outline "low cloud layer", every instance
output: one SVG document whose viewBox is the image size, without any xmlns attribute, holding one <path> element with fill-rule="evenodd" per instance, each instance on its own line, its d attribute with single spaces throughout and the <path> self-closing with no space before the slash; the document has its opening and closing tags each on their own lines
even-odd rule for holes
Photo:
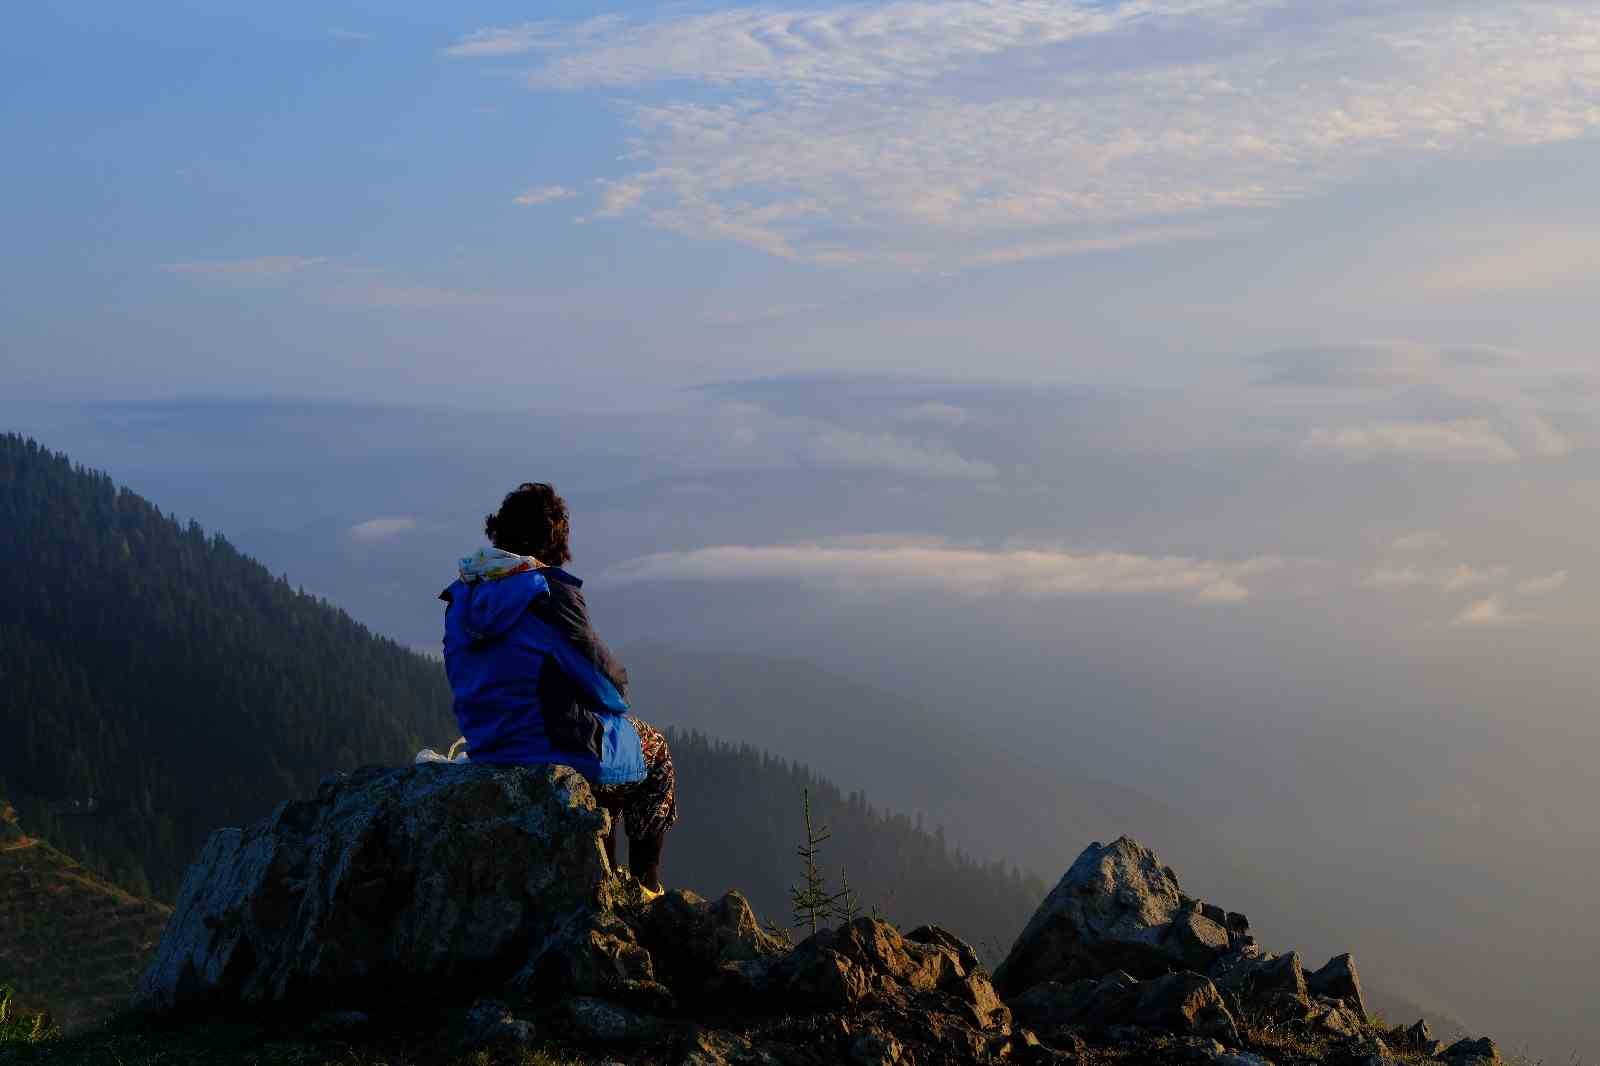
<svg viewBox="0 0 1600 1066">
<path fill-rule="evenodd" d="M 605 575 L 616 581 L 700 580 L 711 581 L 762 579 L 867 585 L 902 590 L 932 589 L 959 596 L 1012 595 L 1039 598 L 1085 595 L 1168 595 L 1199 603 L 1235 603 L 1251 597 L 1250 584 L 1282 568 L 1282 560 L 1262 558 L 1233 562 L 1109 552 L 1078 553 L 1062 550 L 1020 549 L 990 550 L 959 547 L 917 538 L 878 540 L 867 543 L 821 543 L 768 546 L 721 546 L 683 552 L 658 553 L 625 562 Z"/>
</svg>

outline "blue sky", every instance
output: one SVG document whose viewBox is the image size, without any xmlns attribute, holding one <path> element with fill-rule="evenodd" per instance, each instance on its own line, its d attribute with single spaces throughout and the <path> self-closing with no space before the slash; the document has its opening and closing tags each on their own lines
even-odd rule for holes
<svg viewBox="0 0 1600 1066">
<path fill-rule="evenodd" d="M 1254 0 L 1159 0 L 1093 5 L 947 0 L 868 5 L 676 6 L 165 5 L 139 11 L 108 5 L 35 5 L 14 15 L 2 55 L 0 128 L 8 146 L 1 332 L 7 377 L 50 393 L 256 391 L 494 403 L 550 374 L 598 401 L 668 384 L 809 371 L 873 370 L 1056 381 L 1201 382 L 1263 351 L 1312 344 L 1393 341 L 1504 346 L 1554 363 L 1584 358 L 1597 209 L 1584 181 L 1597 161 L 1596 13 L 1583 4 L 1271 3 Z"/>
</svg>

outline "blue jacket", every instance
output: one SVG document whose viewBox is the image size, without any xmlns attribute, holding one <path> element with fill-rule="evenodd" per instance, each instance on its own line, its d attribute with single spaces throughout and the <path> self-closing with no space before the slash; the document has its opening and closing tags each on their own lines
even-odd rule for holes
<svg viewBox="0 0 1600 1066">
<path fill-rule="evenodd" d="M 439 596 L 447 603 L 443 644 L 446 670 L 454 695 L 454 709 L 472 761 L 505 765 L 552 763 L 572 766 L 593 783 L 607 785 L 641 781 L 646 771 L 636 730 L 626 717 L 626 673 L 591 628 L 577 578 L 556 567 L 471 583 L 457 580 Z"/>
</svg>

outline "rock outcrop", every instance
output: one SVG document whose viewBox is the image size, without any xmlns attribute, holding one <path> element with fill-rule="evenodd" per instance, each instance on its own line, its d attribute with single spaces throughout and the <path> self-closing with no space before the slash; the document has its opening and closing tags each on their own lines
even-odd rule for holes
<svg viewBox="0 0 1600 1066">
<path fill-rule="evenodd" d="M 1029 1026 L 1047 1049 L 1083 1039 L 1127 1041 L 1134 1030 L 1213 1040 L 1221 1048 L 1206 1061 L 1234 1063 L 1261 1060 L 1260 1051 L 1298 1057 L 1292 1061 L 1334 1061 L 1389 1066 L 1402 1054 L 1448 1062 L 1499 1061 L 1491 1041 L 1464 1041 L 1448 1049 L 1430 1036 L 1424 1023 L 1380 1035 L 1372 1030 L 1355 961 L 1345 953 L 1308 974 L 1297 952 L 1275 955 L 1258 947 L 1244 916 L 1184 895 L 1174 872 L 1144 847 L 1127 838 L 1086 849 L 1044 901 L 996 974 L 996 983 L 1020 1023 Z M 1318 1049 L 1328 1057 L 1306 1060 L 1307 1049 Z"/>
<path fill-rule="evenodd" d="M 285 804 L 258 826 L 216 833 L 186 877 L 177 910 L 137 993 L 136 1004 L 150 1010 L 241 1008 L 320 1012 L 325 1024 L 409 1005 L 453 1006 L 452 1039 L 468 1049 L 537 1042 L 617 1049 L 627 1060 L 653 1063 L 908 1066 L 997 1062 L 1072 1064 L 1103 1061 L 1283 1066 L 1322 1062 L 1390 1066 L 1399 1054 L 1460 1066 L 1499 1062 L 1491 1041 L 1463 1041 L 1446 1049 L 1423 1026 L 1380 1032 L 1370 1026 L 1355 962 L 1345 954 L 1308 973 L 1296 953 L 1273 955 L 1257 947 L 1245 918 L 1183 894 L 1173 871 L 1131 839 L 1087 848 L 1039 908 L 991 982 L 975 951 L 949 931 L 930 925 L 905 933 L 881 919 L 862 917 L 795 943 L 762 923 L 739 893 L 710 901 L 681 890 L 647 901 L 637 885 L 610 868 L 603 841 L 610 823 L 581 776 L 563 767 L 508 769 L 447 765 L 359 771 L 327 780 L 312 800 Z"/>
<path fill-rule="evenodd" d="M 391 1002 L 415 989 L 454 983 L 485 984 L 514 975 L 537 947 L 598 907 L 612 879 L 601 838 L 607 823 L 580 775 L 566 767 L 515 770 L 414 768 L 370 768 L 327 780 L 311 800 L 283 803 L 268 819 L 247 829 L 215 832 L 184 878 L 177 908 L 134 996 L 137 1007 L 279 1004 L 334 995 L 341 1003 Z"/>
</svg>

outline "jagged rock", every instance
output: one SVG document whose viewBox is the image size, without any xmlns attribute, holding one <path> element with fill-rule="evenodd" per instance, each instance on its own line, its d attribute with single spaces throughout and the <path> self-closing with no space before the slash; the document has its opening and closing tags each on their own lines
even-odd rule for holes
<svg viewBox="0 0 1600 1066">
<path fill-rule="evenodd" d="M 1164 942 L 1168 954 L 1179 964 L 1196 972 L 1204 973 L 1223 955 L 1229 951 L 1231 945 L 1228 931 L 1224 926 L 1208 917 L 1201 910 L 1191 910 L 1179 914 L 1173 919 Z"/>
<path fill-rule="evenodd" d="M 1138 981 L 1125 971 L 1116 971 L 1095 982 L 1086 982 L 1075 985 L 1081 997 L 1067 1016 L 1058 1024 L 1075 1024 L 1104 1028 L 1123 1023 L 1139 1000 Z"/>
<path fill-rule="evenodd" d="M 366 1028 L 371 1022 L 371 1016 L 365 1012 L 348 1010 L 330 1010 L 319 1014 L 308 1027 L 310 1032 L 316 1035 L 334 1036 L 351 1034 Z"/>
<path fill-rule="evenodd" d="M 1310 1007 L 1306 1020 L 1311 1027 L 1336 1036 L 1355 1036 L 1363 1029 L 1363 1019 L 1341 1000 L 1327 997 L 1316 997 Z"/>
<path fill-rule="evenodd" d="M 1360 1066 L 1401 1066 L 1389 1044 L 1375 1034 L 1363 1033 L 1345 1045 L 1345 1056 L 1347 1060 Z"/>
<path fill-rule="evenodd" d="M 567 1000 L 563 1005 L 567 1019 L 580 1036 L 593 1042 L 638 1044 L 647 1042 L 659 1034 L 662 1025 L 658 1020 L 596 997 L 580 996 Z"/>
<path fill-rule="evenodd" d="M 1053 981 L 1041 982 L 1022 994 L 1011 999 L 1009 1005 L 1017 1022 L 1045 1031 L 1071 1024 L 1086 995 L 1098 983 L 1090 979 L 1081 979 L 1071 984 Z"/>
<path fill-rule="evenodd" d="M 769 1053 L 754 1046 L 751 1040 L 743 1036 L 729 1032 L 700 1029 L 691 1034 L 681 1058 L 682 1066 L 774 1066 L 780 1061 Z"/>
<path fill-rule="evenodd" d="M 1284 955 L 1252 960 L 1244 960 L 1215 977 L 1216 985 L 1225 994 L 1229 1001 L 1242 1009 L 1265 1012 L 1276 1018 L 1304 1017 L 1310 1008 L 1306 981 L 1297 951 Z"/>
<path fill-rule="evenodd" d="M 1490 1038 L 1462 1039 L 1451 1045 L 1442 1053 L 1449 1066 L 1494 1066 L 1502 1061 L 1496 1045 Z"/>
<path fill-rule="evenodd" d="M 852 1008 L 865 997 L 870 987 L 868 974 L 829 945 L 831 938 L 825 930 L 806 940 L 775 966 L 771 974 L 771 985 L 799 1005 L 828 1009 Z"/>
<path fill-rule="evenodd" d="M 1211 1066 L 1276 1066 L 1271 1060 L 1252 1052 L 1229 1052 L 1225 1051 L 1210 1058 Z"/>
<path fill-rule="evenodd" d="M 527 965 L 510 982 L 511 989 L 534 998 L 552 998 L 562 995 L 592 995 L 639 998 L 653 994 L 657 999 L 671 996 L 656 980 L 654 961 L 650 952 L 638 942 L 636 930 L 614 913 L 577 911 L 566 925 L 544 941 Z"/>
<path fill-rule="evenodd" d="M 979 1029 L 1008 1025 L 1011 1017 L 1009 1008 L 1002 1002 L 988 978 L 981 973 L 975 972 L 945 982 L 941 990 L 951 999 L 961 1004 L 963 1013 L 967 1021 Z"/>
<path fill-rule="evenodd" d="M 947 930 L 935 925 L 923 925 L 904 935 L 907 941 L 941 947 L 947 949 L 957 962 L 963 975 L 976 972 L 981 968 L 981 961 L 975 949 Z"/>
<path fill-rule="evenodd" d="M 1307 991 L 1313 995 L 1327 996 L 1341 1000 L 1364 1021 L 1368 1018 L 1358 971 L 1351 955 L 1346 953 L 1334 957 L 1320 969 L 1306 976 Z"/>
<path fill-rule="evenodd" d="M 1229 1047 L 1241 1046 L 1235 1021 L 1218 991 L 1209 979 L 1197 973 L 1185 972 L 1145 981 L 1138 986 L 1139 997 L 1129 1020 L 1134 1024 L 1179 1034 L 1209 1037 Z"/>
<path fill-rule="evenodd" d="M 904 1049 L 900 1042 L 891 1035 L 875 1032 L 868 1032 L 857 1036 L 851 1043 L 849 1049 L 849 1061 L 857 1066 L 894 1066 L 902 1061 Z"/>
<path fill-rule="evenodd" d="M 216 833 L 186 877 L 178 909 L 138 990 L 141 1007 L 459 1003 L 487 994 L 528 1006 L 543 1038 L 564 1033 L 585 1044 L 624 1045 L 629 1056 L 707 1066 L 977 1066 L 1005 1059 L 1028 1066 L 1081 1066 L 1109 1048 L 1118 1061 L 1264 1066 L 1241 1052 L 1240 1010 L 1257 1030 L 1265 1013 L 1297 1035 L 1342 1037 L 1349 1062 L 1391 1066 L 1396 1058 L 1362 1024 L 1365 1009 L 1354 963 L 1341 955 L 1307 978 L 1297 954 L 1266 956 L 1254 944 L 1244 917 L 1180 894 L 1174 873 L 1131 839 L 1087 848 L 1040 907 L 1000 971 L 1005 1003 L 970 945 L 935 925 L 903 934 L 881 919 L 861 918 L 817 933 L 793 948 L 764 929 L 744 897 L 732 892 L 712 902 L 683 891 L 648 900 L 635 882 L 610 870 L 603 842 L 609 822 L 580 776 L 562 766 L 512 769 L 448 764 L 390 770 L 371 768 L 325 781 L 313 800 L 286 804 L 255 827 Z M 447 1011 L 468 1047 L 530 1043 L 536 1030 L 498 998 Z M 1451 1066 L 1491 1066 L 1500 1060 L 1491 1042 L 1460 1042 L 1445 1053 Z M 1431 1054 L 1438 1042 L 1395 1042 Z"/>
<path fill-rule="evenodd" d="M 1080 980 L 1069 985 L 1058 982 L 1043 982 L 1011 1001 L 1014 1019 L 1049 1035 L 1069 1026 L 1108 1030 L 1121 1026 L 1136 1026 L 1178 1034 L 1214 1038 L 1226 1046 L 1237 1047 L 1240 1043 L 1236 1023 L 1215 986 L 1204 976 L 1187 971 L 1140 982 L 1124 971 L 1117 971 L 1096 981 Z"/>
<path fill-rule="evenodd" d="M 219 830 L 185 876 L 173 918 L 136 990 L 135 1005 L 151 1010 L 198 1004 L 267 1004 L 314 997 L 334 989 L 343 1001 L 398 998 L 505 978 L 526 962 L 529 951 L 594 907 L 611 877 L 602 839 L 609 821 L 580 775 L 565 766 L 501 769 L 459 764 L 365 769 L 328 779 L 311 800 L 285 803 L 269 818 L 246 829 Z"/>
<path fill-rule="evenodd" d="M 1410 1027 L 1397 1026 L 1390 1032 L 1390 1040 L 1397 1048 L 1429 1057 L 1441 1056 L 1445 1050 L 1445 1044 L 1434 1037 L 1430 1027 L 1425 1019 L 1420 1019 Z"/>
<path fill-rule="evenodd" d="M 1170 954 L 1162 947 L 1171 921 L 1180 911 L 1182 903 L 1176 876 L 1152 852 L 1124 836 L 1110 845 L 1091 844 L 1075 861 L 1038 909 L 995 974 L 995 983 L 1005 997 L 1019 994 L 1043 980 L 1068 981 L 1121 969 L 1140 977 L 1158 976 L 1169 968 Z"/>
<path fill-rule="evenodd" d="M 821 930 L 769 967 L 766 994 L 778 1003 L 789 999 L 825 1009 L 845 1009 L 865 1003 L 910 1008 L 922 997 L 931 996 L 966 1018 L 977 1030 L 1009 1023 L 1009 1011 L 977 964 L 974 950 L 943 930 L 926 928 L 915 931 L 920 940 L 905 936 L 881 919 L 859 918 L 836 929 Z"/>
<path fill-rule="evenodd" d="M 461 1045 L 468 1050 L 496 1046 L 527 1045 L 535 1040 L 535 1031 L 531 1023 L 515 1017 L 508 1006 L 502 1001 L 491 999 L 480 999 L 469 1008 L 462 1025 Z"/>
<path fill-rule="evenodd" d="M 627 922 L 635 929 L 635 940 L 653 959 L 656 978 L 673 989 L 691 1008 L 698 1003 L 714 1003 L 723 1008 L 750 1002 L 765 988 L 772 963 L 788 951 L 788 944 L 764 930 L 745 897 L 734 891 L 715 901 L 707 901 L 691 892 L 675 891 L 631 913 Z"/>
</svg>

